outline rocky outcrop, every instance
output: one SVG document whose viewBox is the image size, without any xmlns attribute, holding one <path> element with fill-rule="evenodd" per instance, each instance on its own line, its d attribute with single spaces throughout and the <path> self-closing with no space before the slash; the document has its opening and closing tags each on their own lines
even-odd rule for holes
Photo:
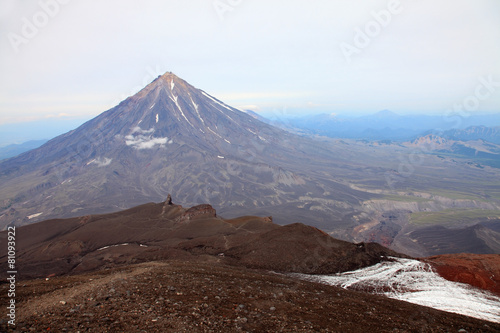
<svg viewBox="0 0 500 333">
<path fill-rule="evenodd" d="M 273 223 L 273 217 L 271 216 L 267 216 L 269 217 L 265 217 L 262 219 L 266 222 Z"/>
<path fill-rule="evenodd" d="M 500 254 L 483 255 L 462 253 L 463 254 L 454 254 L 435 256 L 424 259 L 426 262 L 430 263 L 440 276 L 448 280 L 458 282 L 465 283 L 500 295 Z"/>
<path fill-rule="evenodd" d="M 165 202 L 166 205 L 172 205 L 173 203 L 172 204 L 172 199 L 171 194 L 168 194 L 167 198 Z"/>
<path fill-rule="evenodd" d="M 216 211 L 211 205 L 206 204 L 202 204 L 188 209 L 180 216 L 175 220 L 178 222 L 184 222 L 199 218 L 217 218 Z"/>
<path fill-rule="evenodd" d="M 416 147 L 424 147 L 429 150 L 442 149 L 440 148 L 448 147 L 448 141 L 444 138 L 440 136 L 431 134 L 424 136 L 416 139 L 410 143 L 408 143 L 409 146 Z"/>
</svg>

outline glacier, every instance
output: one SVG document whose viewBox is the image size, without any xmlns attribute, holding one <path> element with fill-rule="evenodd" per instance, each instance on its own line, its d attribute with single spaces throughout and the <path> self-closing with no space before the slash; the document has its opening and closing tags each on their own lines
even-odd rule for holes
<svg viewBox="0 0 500 333">
<path fill-rule="evenodd" d="M 346 289 L 364 291 L 376 294 L 384 295 L 388 297 L 449 312 L 460 314 L 493 322 L 500 323 L 500 298 L 494 294 L 466 284 L 449 281 L 438 275 L 429 264 L 414 259 L 388 258 L 391 260 L 358 270 L 330 275 L 311 275 L 294 273 L 292 275 L 302 279 L 340 287 Z"/>
</svg>

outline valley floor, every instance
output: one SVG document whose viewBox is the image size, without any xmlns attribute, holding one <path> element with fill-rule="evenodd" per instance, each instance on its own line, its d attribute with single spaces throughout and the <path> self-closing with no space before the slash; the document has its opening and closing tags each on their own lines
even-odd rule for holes
<svg viewBox="0 0 500 333">
<path fill-rule="evenodd" d="M 27 332 L 213 332 L 418 332 L 500 332 L 500 325 L 387 298 L 301 280 L 274 273 L 227 266 L 214 263 L 164 261 L 144 263 L 78 275 L 33 280 L 18 281 L 16 296 L 16 329 L 7 328 L 6 316 L 0 319 L 0 331 Z M 3 305 L 6 300 L 8 285 L 2 284 L 0 288 L 0 300 Z"/>
</svg>

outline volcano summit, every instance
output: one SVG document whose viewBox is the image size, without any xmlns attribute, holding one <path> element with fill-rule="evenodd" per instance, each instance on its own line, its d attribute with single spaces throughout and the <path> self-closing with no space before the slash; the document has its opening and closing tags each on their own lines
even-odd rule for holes
<svg viewBox="0 0 500 333">
<path fill-rule="evenodd" d="M 272 211 L 279 221 L 286 222 L 291 218 L 296 218 L 298 202 L 306 201 L 299 196 L 320 197 L 333 207 L 319 215 L 327 217 L 359 202 L 351 193 L 367 198 L 366 194 L 335 182 L 325 172 L 333 167 L 334 156 L 331 152 L 320 148 L 308 139 L 299 137 L 259 121 L 239 110 L 225 104 L 202 90 L 197 89 L 170 72 L 160 76 L 138 93 L 72 131 L 53 139 L 39 148 L 0 163 L 0 200 L 5 204 L 0 218 L 2 227 L 11 224 L 22 225 L 53 217 L 69 217 L 89 213 L 114 211 L 161 198 L 170 191 L 184 204 L 211 202 L 220 207 L 222 212 L 238 214 L 238 206 L 252 213 L 265 213 L 266 207 L 283 206 Z M 336 198 L 333 202 L 329 194 L 334 192 Z M 321 220 L 309 216 L 308 220 Z"/>
</svg>

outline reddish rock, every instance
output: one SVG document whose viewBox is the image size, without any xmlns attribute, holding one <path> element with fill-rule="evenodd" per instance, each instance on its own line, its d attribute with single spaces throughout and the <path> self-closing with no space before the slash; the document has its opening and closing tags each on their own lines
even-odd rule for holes
<svg viewBox="0 0 500 333">
<path fill-rule="evenodd" d="M 431 264 L 435 269 L 439 275 L 448 280 L 457 282 L 466 283 L 479 288 L 490 291 L 500 296 L 500 254 L 449 254 L 430 257 L 424 260 Z"/>
</svg>

